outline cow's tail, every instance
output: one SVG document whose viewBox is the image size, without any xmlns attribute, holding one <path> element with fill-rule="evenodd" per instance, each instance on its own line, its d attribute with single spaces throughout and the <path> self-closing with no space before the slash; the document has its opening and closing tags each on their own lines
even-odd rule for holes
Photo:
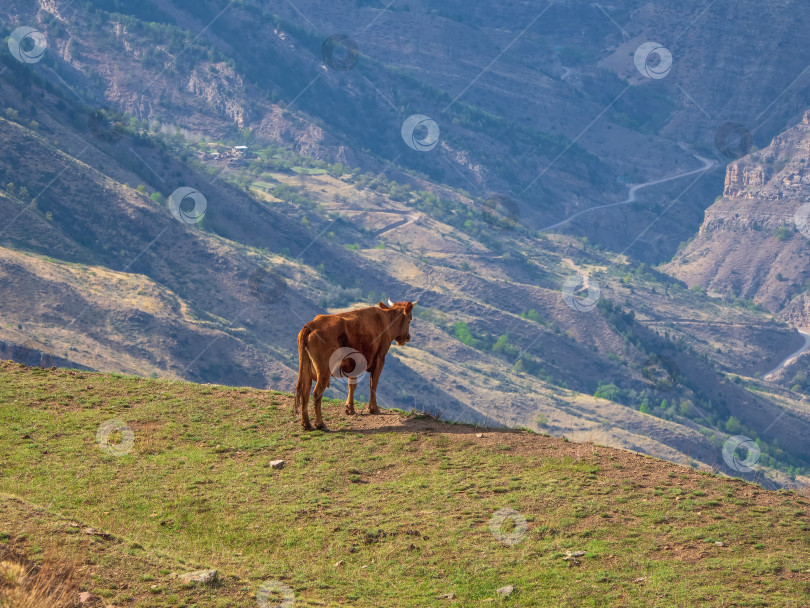
<svg viewBox="0 0 810 608">
<path fill-rule="evenodd" d="M 307 399 L 309 392 L 305 386 L 307 378 L 311 381 L 311 367 L 310 360 L 307 348 L 307 342 L 312 330 L 309 325 L 305 325 L 298 336 L 299 372 L 295 390 L 294 405 L 294 413 L 297 418 Z"/>
</svg>

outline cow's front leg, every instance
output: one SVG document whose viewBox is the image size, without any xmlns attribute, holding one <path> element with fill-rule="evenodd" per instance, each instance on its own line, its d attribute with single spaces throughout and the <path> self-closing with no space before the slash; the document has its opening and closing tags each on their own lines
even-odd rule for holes
<svg viewBox="0 0 810 608">
<path fill-rule="evenodd" d="M 379 414 L 379 409 L 376 400 L 376 391 L 378 382 L 384 363 L 384 359 L 380 358 L 375 361 L 375 363 L 370 371 L 370 388 L 369 411 L 372 414 Z"/>
<path fill-rule="evenodd" d="M 348 390 L 349 390 L 347 399 L 346 403 L 345 412 L 348 415 L 352 415 L 356 414 L 354 406 L 354 394 L 356 387 L 356 382 L 350 381 L 355 379 L 349 379 Z"/>
</svg>

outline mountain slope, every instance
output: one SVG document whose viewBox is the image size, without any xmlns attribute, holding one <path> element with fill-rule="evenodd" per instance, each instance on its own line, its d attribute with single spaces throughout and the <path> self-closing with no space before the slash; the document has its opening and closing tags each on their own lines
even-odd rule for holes
<svg viewBox="0 0 810 608">
<path fill-rule="evenodd" d="M 770 370 L 796 349 L 801 337 L 786 324 L 746 302 L 712 298 L 638 262 L 631 244 L 656 258 L 661 251 L 649 244 L 659 230 L 673 239 L 689 222 L 672 226 L 663 215 L 679 198 L 649 206 L 646 201 L 700 183 L 712 163 L 655 134 L 665 117 L 630 126 L 633 154 L 624 159 L 621 146 L 581 147 L 573 123 L 563 135 L 502 117 L 476 105 L 454 104 L 435 156 L 407 148 L 399 132 L 404 114 L 447 97 L 399 66 L 363 55 L 355 73 L 327 70 L 319 53 L 322 37 L 244 1 L 219 15 L 214 3 L 140 3 L 134 15 L 113 14 L 126 3 L 107 2 L 61 10 L 53 4 L 11 6 L 8 22 L 30 19 L 49 32 L 49 54 L 31 65 L 3 54 L 0 72 L 0 178 L 1 341 L 102 370 L 288 390 L 297 372 L 295 333 L 316 314 L 393 300 L 420 298 L 411 346 L 390 351 L 379 394 L 383 405 L 430 412 L 455 421 L 521 426 L 660 454 L 676 461 L 726 466 L 722 445 L 739 433 L 757 440 L 771 484 L 784 484 L 808 471 L 810 414 L 801 396 L 750 377 Z M 538 205 L 484 202 L 482 193 L 457 187 L 480 172 L 482 190 L 501 179 L 513 186 L 564 151 L 541 185 L 553 195 Z M 598 114 L 602 96 L 622 82 L 596 80 L 589 94 L 571 84 L 602 73 L 590 63 L 580 71 L 543 79 L 555 104 Z M 586 197 L 622 198 L 635 180 L 638 199 L 582 217 L 598 225 L 599 240 L 549 234 L 543 223 L 583 209 Z M 623 99 L 637 104 L 623 109 L 642 120 L 660 98 L 637 74 Z M 178 188 L 194 188 L 207 202 L 201 222 L 188 221 L 197 210 L 166 202 Z M 497 66 L 528 82 L 524 54 Z M 409 25 L 446 22 L 428 10 L 403 18 Z M 310 97 L 291 98 L 294 87 L 317 75 Z M 549 44 L 534 33 L 515 51 Z M 335 381 L 329 395 L 340 396 L 346 387 Z M 588 32 L 599 15 L 588 9 Z M 643 154 L 649 162 L 628 173 Z M 366 80 L 383 88 L 368 93 Z M 394 97 L 394 108 L 378 97 Z"/>
<path fill-rule="evenodd" d="M 799 327 L 808 326 L 810 319 L 806 314 L 805 283 L 810 277 L 806 253 L 810 245 L 802 232 L 804 225 L 797 211 L 810 200 L 810 180 L 807 176 L 808 148 L 810 144 L 810 113 L 805 113 L 802 121 L 774 139 L 770 145 L 729 165 L 723 194 L 706 212 L 706 217 L 698 235 L 666 268 L 689 285 L 731 293 L 758 303 Z"/>
<path fill-rule="evenodd" d="M 539 230 L 581 211 L 625 198 L 625 185 L 658 179 L 696 166 L 682 144 L 719 157 L 714 141 L 717 130 L 727 121 L 742 121 L 761 146 L 810 104 L 810 91 L 802 69 L 810 59 L 802 42 L 810 12 L 797 0 L 768 8 L 765 20 L 758 2 L 706 5 L 696 0 L 671 8 L 667 3 L 624 1 L 605 7 L 580 3 L 536 7 L 515 1 L 478 11 L 457 3 L 411 2 L 403 7 L 372 2 L 340 7 L 313 0 L 269 7 L 251 0 L 234 3 L 144 2 L 135 5 L 107 0 L 96 0 L 83 9 L 50 3 L 12 5 L 7 21 L 37 21 L 52 34 L 51 48 L 62 64 L 52 66 L 90 106 L 112 105 L 142 120 L 158 120 L 211 136 L 243 134 L 281 144 L 307 155 L 388 173 L 401 182 L 415 171 L 484 199 L 490 192 L 506 192 L 519 201 L 521 223 Z M 582 216 L 566 229 L 649 262 L 667 260 L 699 225 L 705 199 L 720 187 L 721 173 L 712 171 L 693 184 L 679 182 L 664 190 L 645 193 L 644 204 Z M 651 38 L 671 47 L 676 62 L 667 78 L 653 81 L 642 77 L 631 59 L 637 47 Z M 405 147 L 399 131 L 407 115 L 425 114 L 438 122 L 442 138 L 431 155 Z M 359 46 L 357 61 L 346 71 L 328 68 L 321 52 L 324 40 L 343 31 Z M 665 223 L 655 221 L 673 198 L 679 205 Z M 773 49 L 792 49 L 786 62 Z M 756 32 L 754 42 L 740 32 Z"/>
<path fill-rule="evenodd" d="M 291 396 L 246 389 L 151 380 L 84 372 L 35 370 L 4 362 L 0 367 L 0 469 L 0 557 L 36 562 L 46 555 L 73 557 L 87 593 L 118 606 L 185 604 L 255 606 L 261 592 L 285 590 L 297 605 L 412 606 L 469 605 L 500 597 L 497 589 L 515 585 L 507 601 L 515 606 L 688 604 L 729 605 L 794 606 L 810 581 L 807 495 L 793 491 L 769 492 L 754 485 L 619 450 L 523 432 L 467 427 L 394 412 L 345 418 L 340 403 L 327 403 L 324 414 L 334 433 L 302 433 L 293 419 Z M 184 586 L 177 573 L 216 567 L 223 582 L 218 586 Z M 284 459 L 283 468 L 272 468 L 270 461 Z M 106 429 L 133 433 L 118 438 Z"/>
</svg>

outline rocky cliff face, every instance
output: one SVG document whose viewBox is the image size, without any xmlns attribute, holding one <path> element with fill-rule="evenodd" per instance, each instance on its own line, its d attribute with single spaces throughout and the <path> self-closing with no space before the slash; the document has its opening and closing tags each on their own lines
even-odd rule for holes
<svg viewBox="0 0 810 608">
<path fill-rule="evenodd" d="M 810 301 L 805 290 L 810 274 L 810 241 L 802 230 L 803 222 L 795 217 L 799 208 L 810 200 L 810 110 L 797 124 L 775 138 L 768 147 L 731 163 L 727 169 L 723 196 L 707 209 L 698 235 L 667 266 L 669 271 L 692 287 L 697 286 L 752 300 L 776 313 L 797 326 L 810 326 Z"/>
</svg>

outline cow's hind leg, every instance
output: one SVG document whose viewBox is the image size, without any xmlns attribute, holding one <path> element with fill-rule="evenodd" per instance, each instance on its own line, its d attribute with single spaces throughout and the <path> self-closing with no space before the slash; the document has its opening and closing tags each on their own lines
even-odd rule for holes
<svg viewBox="0 0 810 608">
<path fill-rule="evenodd" d="M 304 430 L 312 430 L 312 426 L 309 419 L 308 410 L 309 399 L 312 381 L 308 375 L 303 382 L 301 388 L 301 399 L 300 403 L 301 413 L 301 424 Z"/>
<path fill-rule="evenodd" d="M 294 413 L 297 418 L 300 409 L 301 423 L 304 430 L 311 430 L 311 426 L 308 415 L 308 406 L 313 377 L 313 367 L 311 358 L 305 348 L 306 337 L 303 333 L 299 335 L 299 373 L 295 390 L 294 403 Z"/>
<path fill-rule="evenodd" d="M 348 390 L 349 390 L 347 399 L 346 403 L 345 412 L 348 415 L 352 415 L 356 414 L 354 406 L 354 394 L 356 386 L 356 382 L 350 382 L 354 379 L 350 379 Z"/>
<path fill-rule="evenodd" d="M 322 418 L 321 406 L 323 393 L 329 386 L 329 374 L 328 371 L 318 378 L 313 392 L 313 396 L 315 415 L 315 428 L 326 431 L 328 430 Z"/>
<path fill-rule="evenodd" d="M 301 424 L 306 431 L 312 429 L 308 415 L 308 406 L 309 398 L 312 382 L 311 372 L 307 363 L 300 366 L 299 374 L 295 390 L 294 403 L 294 413 L 297 418 L 300 412 L 301 420 Z"/>
</svg>

